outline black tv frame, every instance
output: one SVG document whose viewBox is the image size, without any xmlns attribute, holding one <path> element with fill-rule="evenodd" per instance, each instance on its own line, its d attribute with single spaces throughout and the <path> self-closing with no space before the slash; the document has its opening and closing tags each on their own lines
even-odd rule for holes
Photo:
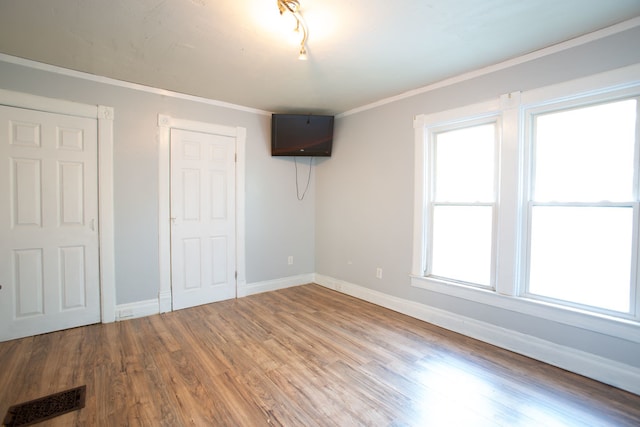
<svg viewBox="0 0 640 427">
<path fill-rule="evenodd" d="M 330 157 L 332 152 L 334 116 L 325 115 L 303 114 L 272 114 L 271 137 L 271 156 L 307 156 Z"/>
</svg>

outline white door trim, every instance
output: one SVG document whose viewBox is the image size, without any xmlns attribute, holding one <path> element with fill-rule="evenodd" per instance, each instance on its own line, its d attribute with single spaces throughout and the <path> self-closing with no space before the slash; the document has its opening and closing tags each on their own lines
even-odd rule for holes
<svg viewBox="0 0 640 427">
<path fill-rule="evenodd" d="M 97 119 L 98 133 L 98 194 L 99 238 L 100 289 L 101 305 L 101 322 L 106 323 L 115 321 L 116 298 L 115 277 L 113 187 L 113 129 L 114 111 L 112 107 L 83 104 L 67 101 L 0 89 L 0 105 L 87 118 Z"/>
<path fill-rule="evenodd" d="M 233 127 L 175 118 L 167 115 L 158 114 L 159 169 L 159 274 L 160 278 L 159 299 L 160 313 L 172 311 L 171 276 L 171 260 L 170 197 L 170 137 L 171 129 L 177 129 L 215 134 L 236 138 L 236 265 L 237 273 L 236 290 L 246 285 L 245 266 L 245 155 L 246 129 L 242 127 Z"/>
</svg>

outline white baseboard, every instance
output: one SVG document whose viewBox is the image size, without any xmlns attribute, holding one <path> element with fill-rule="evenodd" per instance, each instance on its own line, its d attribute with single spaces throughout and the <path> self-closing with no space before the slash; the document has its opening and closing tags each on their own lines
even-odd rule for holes
<svg viewBox="0 0 640 427">
<path fill-rule="evenodd" d="M 315 276 L 314 274 L 304 274 L 302 275 L 292 276 L 279 279 L 265 281 L 246 284 L 238 287 L 237 296 L 238 298 L 260 293 L 282 289 L 290 287 L 297 286 L 314 282 Z"/>
<path fill-rule="evenodd" d="M 157 300 L 147 300 L 118 305 L 116 306 L 115 317 L 116 321 L 131 319 L 172 311 L 172 296 L 170 291 L 165 292 L 161 292 Z M 238 285 L 237 298 L 254 294 L 297 286 L 314 282 L 315 274 L 305 274 L 285 278 L 247 284 L 243 283 Z"/>
<path fill-rule="evenodd" d="M 572 348 L 564 346 L 511 330 L 415 302 L 392 296 L 331 277 L 315 274 L 315 283 L 323 286 L 439 326 L 444 328 L 535 359 L 566 370 L 619 388 L 640 395 L 640 368 Z"/>
<path fill-rule="evenodd" d="M 117 305 L 116 308 L 116 313 L 115 320 L 118 321 L 148 316 L 160 313 L 159 299 L 152 299 L 132 303 Z"/>
<path fill-rule="evenodd" d="M 159 311 L 160 313 L 164 313 L 172 311 L 172 295 L 171 291 L 164 291 L 166 292 L 161 292 L 160 291 L 158 300 L 159 306 Z"/>
</svg>

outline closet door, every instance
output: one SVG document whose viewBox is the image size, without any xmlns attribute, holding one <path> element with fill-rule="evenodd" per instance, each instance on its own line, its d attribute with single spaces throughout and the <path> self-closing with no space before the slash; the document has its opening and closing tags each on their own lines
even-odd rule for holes
<svg viewBox="0 0 640 427">
<path fill-rule="evenodd" d="M 97 120 L 2 106 L 0 110 L 0 160 L 4 166 L 0 170 L 0 333 L 0 341 L 100 322 L 99 255 L 98 246 L 97 141 Z"/>
<path fill-rule="evenodd" d="M 171 266 L 173 309 L 180 309 L 236 297 L 236 259 L 235 161 L 236 141 L 234 137 L 175 129 L 171 129 Z"/>
</svg>

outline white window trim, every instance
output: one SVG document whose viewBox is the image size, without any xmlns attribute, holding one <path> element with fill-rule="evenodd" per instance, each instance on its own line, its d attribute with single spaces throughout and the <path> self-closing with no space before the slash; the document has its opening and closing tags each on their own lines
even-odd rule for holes
<svg viewBox="0 0 640 427">
<path fill-rule="evenodd" d="M 415 163 L 414 167 L 415 173 L 414 198 L 414 231 L 412 276 L 423 276 L 427 267 L 426 263 L 427 251 L 426 245 L 427 225 L 426 214 L 429 192 L 429 173 L 426 167 L 431 162 L 429 150 L 429 133 L 426 128 L 440 128 L 457 124 L 476 122 L 498 116 L 499 108 L 499 102 L 491 101 L 429 115 L 420 115 L 415 117 L 414 122 L 415 146 Z"/>
<path fill-rule="evenodd" d="M 527 115 L 537 109 L 555 107 L 578 100 L 587 102 L 598 99 L 640 95 L 640 63 L 604 73 L 526 92 L 503 95 L 498 99 L 433 114 L 415 116 L 414 123 L 415 153 L 413 254 L 410 285 L 486 305 L 520 313 L 640 343 L 640 291 L 635 288 L 636 317 L 631 320 L 521 296 L 518 287 L 523 281 L 525 255 L 522 247 L 526 229 L 527 220 L 522 203 L 526 187 L 523 177 L 528 174 L 518 173 L 526 166 L 524 144 L 520 142 L 528 130 Z M 428 201 L 428 128 L 498 114 L 502 114 L 502 132 L 499 182 L 497 246 L 496 289 L 492 290 L 425 277 L 427 255 L 426 250 L 427 223 L 425 215 Z"/>
<path fill-rule="evenodd" d="M 473 287 L 477 287 L 485 289 L 495 289 L 496 278 L 497 232 L 497 219 L 499 194 L 498 189 L 501 137 L 501 114 L 493 103 L 473 105 L 469 109 L 475 111 L 470 117 L 466 117 L 462 120 L 446 120 L 442 122 L 430 124 L 425 124 L 425 143 L 427 155 L 425 164 L 430 166 L 425 170 L 426 191 L 425 210 L 425 221 L 427 231 L 424 244 L 425 258 L 423 272 L 431 280 L 449 282 L 448 278 L 439 278 L 431 274 L 433 251 L 429 250 L 431 240 L 428 236 L 432 235 L 433 220 L 432 216 L 437 206 L 455 205 L 466 206 L 484 206 L 492 208 L 492 236 L 490 277 L 488 285 L 468 283 L 450 279 L 451 282 Z M 427 169 L 435 167 L 437 135 L 441 133 L 486 124 L 495 124 L 497 141 L 494 141 L 494 193 L 492 202 L 454 203 L 440 202 L 434 199 L 435 186 L 434 177 Z M 492 111 L 486 111 L 485 107 L 490 107 Z"/>
<path fill-rule="evenodd" d="M 591 90 L 584 90 L 587 84 L 582 85 L 583 92 L 576 94 L 570 94 L 561 90 L 563 85 L 558 85 L 548 89 L 539 89 L 523 96 L 524 101 L 521 107 L 521 124 L 524 134 L 524 154 L 523 158 L 525 170 L 523 186 L 524 191 L 522 196 L 526 206 L 523 211 L 522 236 L 529 237 L 531 232 L 531 222 L 529 217 L 533 205 L 571 205 L 571 203 L 535 203 L 530 201 L 531 184 L 526 180 L 533 179 L 530 169 L 532 165 L 531 159 L 533 142 L 531 137 L 533 130 L 534 117 L 540 114 L 606 102 L 612 102 L 618 99 L 633 98 L 640 98 L 640 84 L 639 71 L 632 72 L 627 83 L 616 83 L 610 86 L 593 88 L 598 85 L 599 77 L 608 77 L 618 75 L 619 69 L 614 72 L 599 76 L 568 83 L 567 86 L 573 87 L 575 83 L 585 83 L 593 79 Z M 634 322 L 640 322 L 640 299 L 638 293 L 639 284 L 636 270 L 639 264 L 637 250 L 638 204 L 637 199 L 621 202 L 575 203 L 573 205 L 625 206 L 633 209 L 634 225 L 633 239 L 634 261 L 631 280 L 634 285 L 631 290 L 632 303 L 631 314 L 610 315 L 613 319 L 627 318 Z M 526 284 L 529 265 L 529 246 L 521 250 L 521 266 L 519 280 L 524 288 Z M 640 150 L 636 150 L 635 155 L 634 185 L 633 194 L 638 194 L 639 164 Z M 528 289 L 523 289 L 522 297 L 532 300 L 546 301 L 553 305 L 553 300 L 539 295 L 528 294 Z M 599 312 L 607 316 L 608 310 L 595 308 L 584 312 L 592 313 Z M 570 302 L 556 304 L 561 307 L 570 306 Z M 640 134 L 640 121 L 636 125 Z M 578 303 L 574 305 L 581 310 Z M 546 98 L 541 103 L 540 98 Z M 638 106 L 640 110 L 640 101 Z"/>
</svg>

